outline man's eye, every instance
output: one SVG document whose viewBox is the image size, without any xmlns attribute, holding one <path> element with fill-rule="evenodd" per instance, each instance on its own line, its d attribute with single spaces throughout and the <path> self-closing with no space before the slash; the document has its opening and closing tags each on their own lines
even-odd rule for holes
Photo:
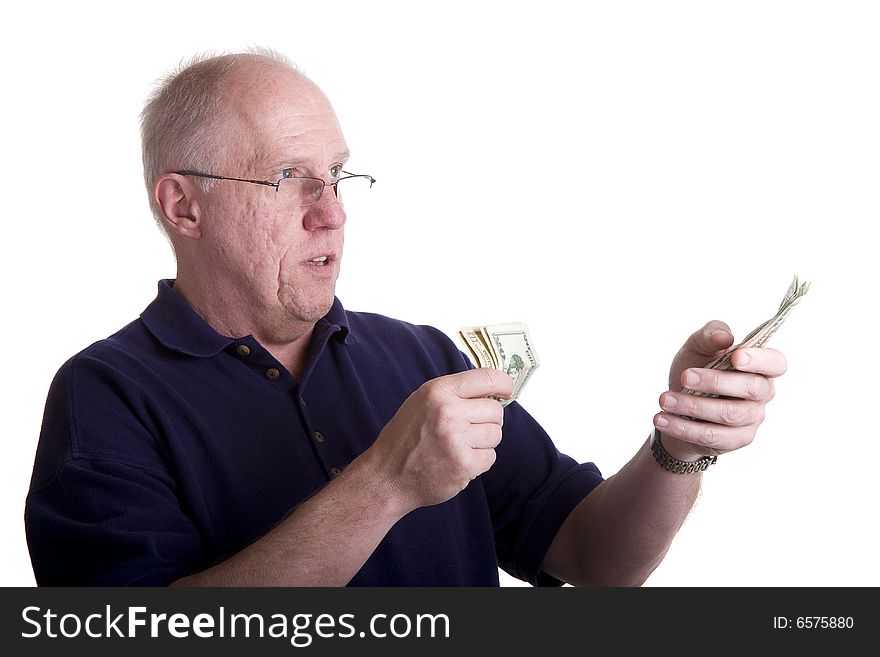
<svg viewBox="0 0 880 657">
<path fill-rule="evenodd" d="M 295 177 L 294 174 L 294 169 L 293 169 L 287 168 L 289 169 L 283 169 L 281 172 L 281 177 L 284 178 L 291 178 Z"/>
<path fill-rule="evenodd" d="M 330 170 L 331 175 L 334 179 L 335 178 L 339 176 L 341 172 L 341 165 L 334 165 Z"/>
</svg>

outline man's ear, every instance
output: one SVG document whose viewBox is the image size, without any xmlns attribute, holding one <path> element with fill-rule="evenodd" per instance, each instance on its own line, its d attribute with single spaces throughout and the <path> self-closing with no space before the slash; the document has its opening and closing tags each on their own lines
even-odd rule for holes
<svg viewBox="0 0 880 657">
<path fill-rule="evenodd" d="M 201 235 L 201 217 L 202 213 L 199 201 L 202 192 L 190 179 L 185 176 L 173 173 L 167 173 L 160 176 L 154 184 L 154 194 L 168 230 L 184 237 L 198 239 Z"/>
</svg>

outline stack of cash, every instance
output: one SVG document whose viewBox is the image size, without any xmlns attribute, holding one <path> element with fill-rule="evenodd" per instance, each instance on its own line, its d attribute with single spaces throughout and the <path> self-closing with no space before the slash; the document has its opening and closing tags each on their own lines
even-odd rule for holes
<svg viewBox="0 0 880 657">
<path fill-rule="evenodd" d="M 709 369 L 728 370 L 734 369 L 732 363 L 732 355 L 735 350 L 741 348 L 757 348 L 764 347 L 770 338 L 779 328 L 785 320 L 790 312 L 809 289 L 809 282 L 800 282 L 796 274 L 775 315 L 757 327 L 738 344 L 733 346 L 724 354 L 704 367 Z M 718 396 L 686 389 L 684 393 L 698 396 Z"/>
<path fill-rule="evenodd" d="M 498 399 L 504 406 L 517 399 L 531 375 L 539 365 L 539 360 L 530 339 L 526 325 L 521 323 L 508 323 L 486 326 L 476 326 L 462 327 L 459 331 L 459 336 L 465 345 L 472 360 L 477 367 L 493 368 L 506 373 L 514 380 L 514 391 L 511 399 Z"/>
</svg>

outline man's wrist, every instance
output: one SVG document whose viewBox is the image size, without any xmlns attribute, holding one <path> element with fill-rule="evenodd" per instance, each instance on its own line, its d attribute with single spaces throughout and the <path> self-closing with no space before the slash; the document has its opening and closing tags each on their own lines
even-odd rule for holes
<svg viewBox="0 0 880 657">
<path fill-rule="evenodd" d="M 688 474 L 702 472 L 717 461 L 717 456 L 708 456 L 693 452 L 692 450 L 672 451 L 667 448 L 667 441 L 675 445 L 681 443 L 673 438 L 668 438 L 662 442 L 660 430 L 655 429 L 649 441 L 649 447 L 652 455 L 663 468 L 670 472 L 681 474 Z"/>
<path fill-rule="evenodd" d="M 701 458 L 705 455 L 695 451 L 692 445 L 673 437 L 666 435 L 662 435 L 662 447 L 673 457 L 684 462 L 695 461 Z M 651 440 L 659 439 L 661 435 L 660 429 L 655 429 L 655 435 Z"/>
<path fill-rule="evenodd" d="M 386 467 L 386 460 L 378 452 L 374 445 L 366 450 L 353 461 L 349 465 L 344 471 L 351 475 L 355 486 L 361 490 L 363 495 L 369 496 L 377 505 L 376 513 L 380 516 L 391 520 L 393 524 L 415 508 L 403 494 L 400 485 L 389 474 Z"/>
</svg>

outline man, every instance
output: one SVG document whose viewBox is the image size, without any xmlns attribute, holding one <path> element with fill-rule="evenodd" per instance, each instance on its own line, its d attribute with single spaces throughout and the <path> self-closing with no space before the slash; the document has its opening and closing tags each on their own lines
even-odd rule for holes
<svg viewBox="0 0 880 657">
<path fill-rule="evenodd" d="M 661 430 L 616 474 L 604 481 L 596 467 L 559 454 L 544 431 L 516 402 L 503 409 L 493 397 L 510 398 L 513 381 L 503 372 L 471 368 L 459 350 L 441 332 L 376 315 L 345 311 L 333 294 L 342 256 L 346 186 L 372 183 L 371 177 L 347 173 L 348 148 L 330 103 L 315 84 L 278 57 L 261 52 L 198 60 L 164 82 L 142 114 L 145 175 L 154 214 L 169 238 L 179 263 L 176 280 L 160 282 L 158 296 L 137 321 L 79 353 L 59 370 L 49 394 L 26 510 L 27 536 L 39 584 L 264 585 L 498 585 L 497 566 L 533 584 L 638 585 L 657 567 L 694 502 L 704 468 L 718 455 L 750 443 L 786 363 L 773 349 L 745 349 L 735 353 L 733 373 L 700 368 L 733 344 L 726 325 L 713 321 L 692 335 L 676 356 L 654 425 Z M 683 386 L 720 397 L 686 396 Z"/>
</svg>

